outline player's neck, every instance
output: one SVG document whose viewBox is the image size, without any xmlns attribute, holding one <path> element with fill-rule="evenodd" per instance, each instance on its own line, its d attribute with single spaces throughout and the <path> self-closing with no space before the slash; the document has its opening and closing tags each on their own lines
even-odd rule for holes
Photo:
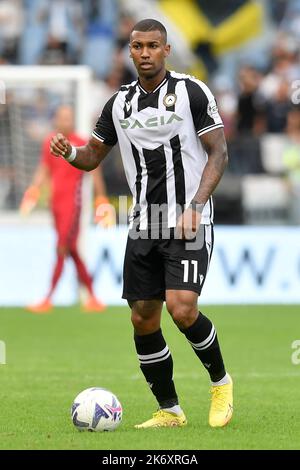
<svg viewBox="0 0 300 470">
<path fill-rule="evenodd" d="M 144 77 L 139 76 L 139 81 L 141 86 L 149 93 L 151 93 L 164 79 L 167 73 L 165 68 L 163 68 L 159 73 L 159 74 L 154 77 L 150 78 Z"/>
</svg>

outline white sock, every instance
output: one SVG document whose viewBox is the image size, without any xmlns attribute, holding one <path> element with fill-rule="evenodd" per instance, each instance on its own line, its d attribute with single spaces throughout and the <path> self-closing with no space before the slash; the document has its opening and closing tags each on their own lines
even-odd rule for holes
<svg viewBox="0 0 300 470">
<path fill-rule="evenodd" d="M 228 373 L 226 373 L 224 377 L 220 380 L 216 382 L 211 382 L 212 386 L 218 386 L 225 385 L 231 383 L 231 379 Z"/>
<path fill-rule="evenodd" d="M 165 411 L 170 412 L 174 414 L 179 415 L 182 413 L 182 410 L 180 406 L 179 405 L 175 405 L 175 406 L 168 408 L 161 408 Z"/>
</svg>

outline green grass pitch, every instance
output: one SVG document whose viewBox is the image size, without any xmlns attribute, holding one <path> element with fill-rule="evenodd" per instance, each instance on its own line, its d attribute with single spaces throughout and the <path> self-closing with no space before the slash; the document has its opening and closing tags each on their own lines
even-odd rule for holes
<svg viewBox="0 0 300 470">
<path fill-rule="evenodd" d="M 102 314 L 82 314 L 78 308 L 58 308 L 50 315 L 36 316 L 16 308 L 0 308 L 0 339 L 6 343 L 7 364 L 0 366 L 0 449 L 165 449 L 300 449 L 300 366 L 292 363 L 292 342 L 300 337 L 300 306 L 207 306 L 201 310 L 210 317 L 217 328 L 226 365 L 234 380 L 235 387 L 234 416 L 230 424 L 222 429 L 210 429 L 207 423 L 209 404 L 209 382 L 207 374 L 184 337 L 177 329 L 165 311 L 163 317 L 163 330 L 174 359 L 174 376 L 181 404 L 188 418 L 188 426 L 184 428 L 137 430 L 132 426 L 149 418 L 156 408 L 156 404 L 140 372 L 133 344 L 129 309 L 113 307 Z M 119 397 L 124 409 L 123 422 L 117 430 L 111 433 L 79 433 L 70 420 L 70 407 L 75 396 L 84 388 L 98 386 L 110 389 Z"/>
</svg>

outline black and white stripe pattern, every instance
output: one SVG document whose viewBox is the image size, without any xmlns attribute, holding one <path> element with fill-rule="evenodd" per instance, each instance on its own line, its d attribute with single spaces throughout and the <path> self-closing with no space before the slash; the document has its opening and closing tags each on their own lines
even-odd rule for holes
<svg viewBox="0 0 300 470">
<path fill-rule="evenodd" d="M 207 349 L 211 346 L 215 339 L 216 335 L 216 331 L 214 326 L 212 323 L 212 327 L 209 335 L 206 339 L 201 342 L 197 343 L 194 343 L 190 341 L 189 342 L 193 348 L 194 349 L 198 351 L 201 351 Z"/>
<path fill-rule="evenodd" d="M 197 132 L 198 136 L 200 136 L 206 133 L 211 131 L 211 130 L 219 128 L 223 128 L 224 127 L 223 124 L 213 124 L 211 125 L 206 127 L 202 129 Z"/>
<path fill-rule="evenodd" d="M 168 347 L 167 345 L 164 349 L 158 352 L 151 354 L 142 355 L 138 354 L 138 358 L 141 365 L 147 365 L 155 363 L 164 361 L 169 358 L 170 354 L 170 352 Z"/>
<path fill-rule="evenodd" d="M 160 84 L 150 93 L 145 90 L 138 81 L 122 87 L 106 104 L 93 132 L 94 138 L 108 145 L 114 145 L 118 140 L 126 175 L 135 202 L 138 206 L 132 212 L 130 218 L 130 228 L 136 223 L 142 231 L 157 224 L 157 220 L 151 216 L 151 208 L 155 205 L 166 207 L 167 213 L 163 224 L 173 229 L 176 225 L 179 209 L 187 208 L 197 191 L 208 157 L 199 137 L 210 131 L 223 127 L 214 96 L 203 82 L 188 75 L 173 72 L 168 72 Z M 213 208 L 211 198 L 205 206 L 202 214 L 201 223 L 206 225 L 213 221 Z"/>
</svg>

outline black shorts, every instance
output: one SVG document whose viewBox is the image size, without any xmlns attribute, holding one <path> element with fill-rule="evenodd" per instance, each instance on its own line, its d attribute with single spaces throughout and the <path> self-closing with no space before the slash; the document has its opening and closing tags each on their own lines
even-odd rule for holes
<svg viewBox="0 0 300 470">
<path fill-rule="evenodd" d="M 205 281 L 213 249 L 213 225 L 201 225 L 196 239 L 191 242 L 175 239 L 132 239 L 129 232 L 124 262 L 123 276 L 124 284 L 122 297 L 130 301 L 139 300 L 165 299 L 165 291 L 169 289 L 180 290 L 190 290 L 200 294 Z"/>
</svg>

